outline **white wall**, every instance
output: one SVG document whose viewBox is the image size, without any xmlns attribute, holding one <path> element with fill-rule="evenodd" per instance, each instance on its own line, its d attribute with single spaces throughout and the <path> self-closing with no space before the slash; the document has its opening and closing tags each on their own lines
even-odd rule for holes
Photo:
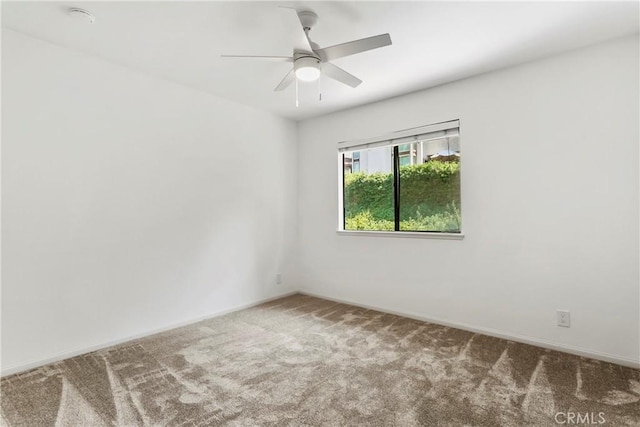
<svg viewBox="0 0 640 427">
<path fill-rule="evenodd" d="M 639 361 L 639 174 L 639 73 L 638 36 L 622 39 L 416 93 L 302 122 L 299 126 L 299 203 L 298 279 L 304 291 L 449 323 L 630 364 Z M 461 120 L 463 241 L 337 235 L 337 142 L 368 137 L 451 119 Z M 555 309 L 571 309 L 572 325 L 569 329 L 556 327 Z"/>
<path fill-rule="evenodd" d="M 198 92 L 3 29 L 2 36 L 2 369 L 5 373 L 36 362 L 152 331 L 280 294 L 292 289 L 289 261 L 295 239 L 296 217 L 296 123 Z M 276 273 L 283 272 L 284 284 L 276 286 Z"/>
</svg>

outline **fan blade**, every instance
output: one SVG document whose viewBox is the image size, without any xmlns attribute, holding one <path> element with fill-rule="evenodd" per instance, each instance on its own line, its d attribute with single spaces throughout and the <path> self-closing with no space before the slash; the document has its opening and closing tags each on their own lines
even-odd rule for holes
<svg viewBox="0 0 640 427">
<path fill-rule="evenodd" d="M 273 91 L 281 91 L 285 89 L 295 80 L 295 76 L 293 68 L 285 75 L 285 76 L 282 80 L 276 87 Z"/>
<path fill-rule="evenodd" d="M 294 50 L 295 51 L 314 52 L 313 51 L 305 31 L 304 30 L 296 9 L 284 7 L 280 7 L 283 11 L 285 28 L 291 34 Z"/>
<path fill-rule="evenodd" d="M 322 63 L 322 71 L 325 75 L 353 88 L 355 88 L 363 82 L 361 80 L 342 69 L 330 63 Z"/>
<path fill-rule="evenodd" d="M 279 62 L 292 62 L 294 58 L 283 56 L 264 56 L 242 55 L 221 55 L 221 58 L 228 59 L 252 60 L 261 60 Z"/>
<path fill-rule="evenodd" d="M 317 50 L 316 52 L 321 56 L 324 61 L 331 61 L 335 59 L 370 50 L 390 45 L 392 44 L 391 39 L 389 34 L 384 34 L 380 35 L 357 40 Z"/>
</svg>

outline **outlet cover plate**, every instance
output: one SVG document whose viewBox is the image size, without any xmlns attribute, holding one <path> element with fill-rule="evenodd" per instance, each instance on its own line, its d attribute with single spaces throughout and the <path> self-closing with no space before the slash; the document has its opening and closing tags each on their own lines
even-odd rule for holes
<svg viewBox="0 0 640 427">
<path fill-rule="evenodd" d="M 557 310 L 557 325 L 563 327 L 570 327 L 570 312 L 567 310 Z"/>
</svg>

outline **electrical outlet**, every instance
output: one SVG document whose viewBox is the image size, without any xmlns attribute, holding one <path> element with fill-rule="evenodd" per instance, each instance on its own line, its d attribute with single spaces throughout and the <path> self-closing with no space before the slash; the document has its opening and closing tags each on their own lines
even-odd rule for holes
<svg viewBox="0 0 640 427">
<path fill-rule="evenodd" d="M 570 327 L 570 312 L 567 310 L 557 310 L 557 325 L 559 326 L 566 327 Z"/>
<path fill-rule="evenodd" d="M 282 276 L 279 272 L 276 276 L 276 284 L 281 284 L 282 282 Z"/>
</svg>

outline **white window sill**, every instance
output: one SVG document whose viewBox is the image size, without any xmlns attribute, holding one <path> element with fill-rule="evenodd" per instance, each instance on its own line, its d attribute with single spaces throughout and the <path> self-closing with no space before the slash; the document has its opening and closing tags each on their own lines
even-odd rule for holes
<svg viewBox="0 0 640 427">
<path fill-rule="evenodd" d="M 448 233 L 426 232 L 414 232 L 392 231 L 368 231 L 346 230 L 337 230 L 337 235 L 353 236 L 376 237 L 388 237 L 411 238 L 436 239 L 447 240 L 461 240 L 464 238 L 464 234 L 460 233 Z"/>
</svg>

